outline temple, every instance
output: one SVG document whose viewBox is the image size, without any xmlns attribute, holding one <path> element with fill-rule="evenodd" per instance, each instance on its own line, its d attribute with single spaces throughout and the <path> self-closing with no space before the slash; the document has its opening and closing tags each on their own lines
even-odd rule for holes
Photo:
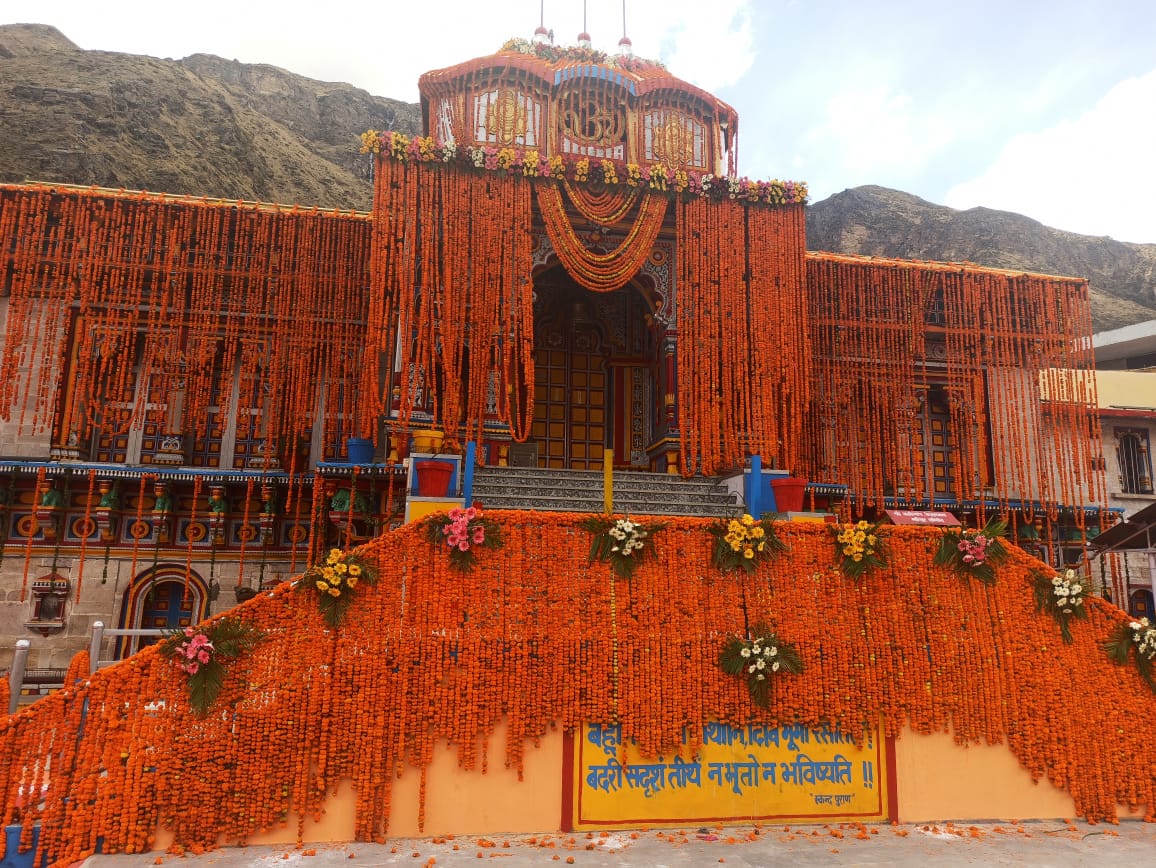
<svg viewBox="0 0 1156 868">
<path fill-rule="evenodd" d="M 1128 598 L 1112 554 L 1089 564 L 1087 546 L 1110 524 L 1086 281 L 958 264 L 856 257 L 806 251 L 805 184 L 737 175 L 738 112 L 650 60 L 552 44 L 544 32 L 420 79 L 424 136 L 368 130 L 361 143 L 375 170 L 372 213 L 41 184 L 0 186 L 0 541 L 0 646 L 26 688 L 0 708 L 0 799 L 15 847 L 62 867 L 93 853 L 273 840 L 381 840 L 393 833 L 525 831 L 761 820 L 807 822 L 993 817 L 1156 815 L 1156 786 L 1149 771 L 1156 629 L 1114 607 Z"/>
<path fill-rule="evenodd" d="M 41 184 L 0 188 L 0 274 L 5 342 L 0 367 L 3 584 L 23 602 L 5 607 L 0 633 L 14 639 L 31 628 L 47 636 L 45 668 L 83 646 L 92 615 L 123 628 L 177 624 L 207 616 L 222 585 L 246 593 L 297 572 L 326 544 L 366 540 L 406 518 L 408 455 L 428 452 L 427 432 L 444 436 L 443 452 L 469 452 L 499 492 L 503 468 L 545 471 L 518 505 L 549 509 L 559 471 L 613 471 L 718 480 L 751 464 L 809 481 L 807 508 L 873 516 L 888 507 L 949 510 L 975 523 L 988 513 L 1005 516 L 1017 538 L 1055 564 L 1076 564 L 1103 520 L 1103 458 L 1091 368 L 1086 282 L 957 264 L 871 259 L 805 251 L 805 184 L 737 177 L 738 114 L 732 107 L 643 58 L 554 45 L 540 37 L 420 78 L 425 137 L 368 131 L 362 145 L 376 166 L 372 214 Z M 351 460 L 349 439 L 374 452 Z M 1099 587 L 1122 593 L 1102 569 Z"/>
<path fill-rule="evenodd" d="M 497 53 L 420 77 L 425 137 L 368 131 L 362 144 L 376 168 L 372 214 L 44 184 L 0 188 L 0 271 L 4 343 L 1 369 L 4 586 L 24 599 L 0 620 L 9 639 L 34 629 L 50 639 L 45 668 L 83 645 L 92 617 L 123 628 L 173 625 L 206 617 L 221 587 L 254 590 L 295 573 L 329 543 L 366 540 L 405 519 L 410 454 L 465 452 L 500 492 L 502 471 L 544 471 L 525 506 L 548 509 L 561 471 L 611 471 L 719 481 L 751 465 L 808 481 L 807 509 L 875 517 L 885 508 L 949 510 L 974 523 L 996 513 L 1045 560 L 1075 565 L 1104 519 L 1103 459 L 1093 380 L 1085 281 L 952 264 L 863 258 L 805 251 L 805 184 L 736 176 L 739 117 L 733 108 L 648 60 L 512 39 Z M 1110 594 L 1115 577 L 1101 571 L 1097 583 Z M 371 453 L 350 459 L 349 439 Z"/>
</svg>

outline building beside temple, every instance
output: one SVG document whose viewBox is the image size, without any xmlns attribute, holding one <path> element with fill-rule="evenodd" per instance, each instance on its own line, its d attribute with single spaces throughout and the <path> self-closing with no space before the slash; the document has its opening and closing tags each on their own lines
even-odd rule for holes
<svg viewBox="0 0 1156 868">
<path fill-rule="evenodd" d="M 1108 506 L 1121 512 L 1126 522 L 1113 528 L 1113 534 L 1096 543 L 1096 550 L 1116 551 L 1128 603 L 1118 603 L 1135 617 L 1155 618 L 1156 556 L 1150 542 L 1152 535 L 1145 529 L 1152 521 L 1151 510 L 1156 497 L 1153 481 L 1151 447 L 1156 428 L 1156 321 L 1146 321 L 1129 326 L 1095 334 L 1092 341 L 1096 359 L 1097 396 L 1105 441 Z"/>
<path fill-rule="evenodd" d="M 87 642 L 93 620 L 126 629 L 195 622 L 231 603 L 237 588 L 255 590 L 299 573 L 327 546 L 362 543 L 403 521 L 412 438 L 437 429 L 448 451 L 470 450 L 489 474 L 515 465 L 541 468 L 544 481 L 570 470 L 640 472 L 683 478 L 740 473 L 751 457 L 809 481 L 808 508 L 878 518 L 886 507 L 950 510 L 971 524 L 1003 515 L 1016 538 L 1055 565 L 1081 563 L 1087 537 L 1099 532 L 1106 492 L 1085 280 L 951 264 L 853 257 L 806 251 L 803 184 L 738 176 L 738 113 L 723 101 L 634 56 L 514 39 L 498 52 L 420 78 L 424 138 L 369 131 L 362 144 L 375 165 L 375 209 L 362 213 L 42 184 L 0 186 L 0 410 L 0 648 L 1 663 L 18 637 L 33 637 L 33 666 L 58 667 Z M 1106 566 L 1094 575 L 1096 589 L 1121 600 L 1120 577 Z M 372 441 L 372 460 L 350 463 L 348 439 Z M 124 636 L 115 653 L 126 654 L 142 640 Z"/>
</svg>

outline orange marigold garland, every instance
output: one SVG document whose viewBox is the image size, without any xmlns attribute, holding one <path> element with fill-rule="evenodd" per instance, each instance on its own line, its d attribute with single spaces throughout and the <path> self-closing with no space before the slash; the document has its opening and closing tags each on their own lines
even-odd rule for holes
<svg viewBox="0 0 1156 868">
<path fill-rule="evenodd" d="M 986 488 L 995 487 L 1001 514 L 1011 508 L 1010 493 L 1050 511 L 1057 506 L 1106 502 L 1107 492 L 1091 345 L 1078 336 L 1092 333 L 1086 280 L 991 269 L 964 264 L 881 259 L 811 251 L 805 254 L 807 307 L 811 316 L 811 354 L 802 356 L 811 362 L 812 405 L 802 416 L 806 431 L 798 461 L 786 464 L 802 476 L 849 485 L 859 504 L 881 506 L 890 495 L 913 506 L 942 495 L 960 500 L 984 500 Z M 920 430 L 929 438 L 932 425 L 943 425 L 945 440 L 953 445 L 948 489 L 940 494 L 932 486 L 922 450 L 911 447 Z"/>
<path fill-rule="evenodd" d="M 425 524 L 427 540 L 437 547 L 447 547 L 451 566 L 467 573 L 475 564 L 477 548 L 500 549 L 503 545 L 501 527 L 495 522 L 484 517 L 481 508 L 471 506 L 467 508 L 455 507 L 447 513 L 440 513 L 430 517 Z"/>
<path fill-rule="evenodd" d="M 376 575 L 366 560 L 353 553 L 347 553 L 337 548 L 332 548 L 323 561 L 313 566 L 299 579 L 299 587 L 317 595 L 318 604 L 326 624 L 334 628 L 339 626 L 358 593 L 359 587 L 376 584 Z"/>
<path fill-rule="evenodd" d="M 322 812 L 327 795 L 348 778 L 356 794 L 358 838 L 379 840 L 388 831 L 393 781 L 404 768 L 420 772 L 445 740 L 457 747 L 463 769 L 502 764 L 521 771 L 527 750 L 554 727 L 570 733 L 583 723 L 617 720 L 647 755 L 679 749 L 683 731 L 713 720 L 859 728 L 862 721 L 882 721 L 882 736 L 951 731 L 962 743 L 1006 744 L 1029 774 L 1068 789 L 1079 814 L 1095 821 L 1116 818 L 1118 804 L 1132 804 L 1156 818 L 1156 789 L 1147 748 L 1156 736 L 1152 693 L 1100 652 L 1094 640 L 1129 619 L 1101 598 L 1087 599 L 1088 627 L 1057 644 L 1053 620 L 1036 612 L 1029 594 L 1030 573 L 1046 567 L 1014 547 L 982 606 L 966 584 L 930 565 L 940 532 L 925 528 L 887 528 L 887 564 L 856 583 L 834 581 L 830 534 L 823 526 L 783 522 L 778 531 L 790 547 L 766 582 L 713 570 L 707 520 L 667 519 L 660 551 L 637 564 L 627 593 L 588 559 L 581 515 L 493 512 L 507 542 L 503 556 L 480 559 L 469 573 L 452 573 L 430 556 L 422 525 L 410 525 L 385 534 L 356 553 L 384 577 L 349 609 L 340 630 L 327 629 L 312 600 L 285 584 L 245 604 L 245 621 L 266 634 L 258 649 L 240 660 L 245 679 L 226 678 L 219 700 L 230 712 L 193 718 L 183 674 L 152 645 L 125 663 L 92 673 L 78 657 L 79 680 L 0 723 L 0 804 L 9 817 L 19 808 L 27 829 L 37 822 L 53 868 L 85 859 L 99 835 L 107 851 L 141 852 L 159 825 L 172 832 L 175 849 L 206 848 Z M 805 649 L 805 671 L 776 681 L 768 709 L 761 709 L 718 662 L 723 636 L 747 636 L 746 609 L 775 613 L 775 638 Z M 508 733 L 503 746 L 489 738 L 503 722 Z M 45 775 L 43 756 L 60 758 Z"/>
<path fill-rule="evenodd" d="M 226 402 L 237 369 L 243 394 L 259 365 L 262 389 L 254 390 L 269 440 L 294 438 L 316 413 L 318 381 L 328 379 L 330 401 L 325 411 L 330 426 L 344 425 L 332 396 L 348 398 L 361 368 L 367 299 L 364 290 L 371 229 L 369 215 L 133 192 L 40 185 L 0 185 L 0 222 L 20 241 L 12 257 L 7 335 L 0 362 L 0 416 L 18 415 L 21 429 L 44 430 L 55 424 L 54 442 L 87 441 L 95 430 L 108 442 L 138 423 L 173 424 L 160 433 L 206 434 L 211 403 Z M 137 388 L 136 371 L 149 388 Z M 65 367 L 44 362 L 60 358 Z M 0 252 L 0 267 L 10 257 Z"/>
</svg>

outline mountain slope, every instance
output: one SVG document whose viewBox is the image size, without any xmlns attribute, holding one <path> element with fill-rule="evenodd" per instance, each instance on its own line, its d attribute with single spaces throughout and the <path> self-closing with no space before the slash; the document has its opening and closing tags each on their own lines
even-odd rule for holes
<svg viewBox="0 0 1156 868">
<path fill-rule="evenodd" d="M 807 217 L 808 249 L 876 256 L 970 262 L 985 266 L 1087 277 L 1090 285 L 1094 326 L 1099 331 L 1156 317 L 1156 244 L 1133 244 L 1052 229 L 1023 215 L 983 208 L 961 211 L 934 204 L 907 193 L 876 186 L 865 186 L 847 190 L 809 206 Z"/>
<path fill-rule="evenodd" d="M 370 127 L 417 131 L 417 106 L 371 95 L 350 85 L 319 82 L 269 66 L 253 66 L 200 54 L 178 61 L 79 49 L 55 29 L 38 25 L 0 26 L 0 181 L 38 180 L 333 207 L 369 209 L 372 195 L 368 159 L 356 153 L 357 136 Z"/>
</svg>

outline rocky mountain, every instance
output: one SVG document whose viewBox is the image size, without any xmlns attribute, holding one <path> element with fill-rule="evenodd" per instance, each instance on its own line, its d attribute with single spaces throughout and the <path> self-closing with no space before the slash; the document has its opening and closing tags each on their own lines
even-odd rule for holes
<svg viewBox="0 0 1156 868">
<path fill-rule="evenodd" d="M 198 54 L 178 61 L 80 49 L 53 27 L 21 24 L 0 26 L 0 182 L 36 180 L 328 207 L 369 209 L 372 197 L 368 158 L 357 153 L 358 135 L 369 127 L 417 132 L 421 124 L 417 105 L 374 96 L 347 84 L 318 82 L 272 66 L 246 64 Z"/>
<path fill-rule="evenodd" d="M 203 54 L 173 60 L 80 49 L 54 27 L 32 24 L 0 25 L 0 182 L 44 181 L 367 210 L 371 205 L 368 159 L 357 153 L 357 136 L 367 128 L 420 131 L 419 106 L 372 95 L 346 84 L 315 81 L 272 66 L 245 64 Z M 1089 277 L 1095 328 L 1113 328 L 1156 317 L 1156 244 L 1129 244 L 1054 230 L 1024 216 L 981 208 L 958 212 L 898 191 L 869 186 L 845 191 L 808 207 L 808 248 L 880 256 L 973 262 L 982 265 Z"/>
<path fill-rule="evenodd" d="M 807 208 L 807 243 L 809 249 L 864 255 L 969 262 L 984 266 L 1086 277 L 1089 281 L 1094 328 L 1098 331 L 1156 318 L 1156 244 L 1132 244 L 1053 229 L 1022 215 L 980 207 L 961 211 L 934 204 L 913 195 L 877 186 L 865 186 L 843 191 Z"/>
</svg>

